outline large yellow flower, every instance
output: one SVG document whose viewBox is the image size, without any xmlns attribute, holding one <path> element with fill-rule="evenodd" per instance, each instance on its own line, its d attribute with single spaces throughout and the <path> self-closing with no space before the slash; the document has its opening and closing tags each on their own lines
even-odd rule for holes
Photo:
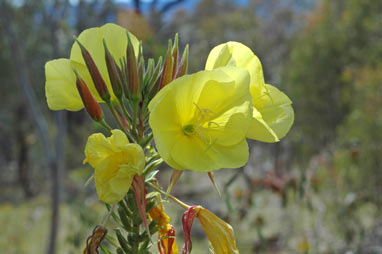
<svg viewBox="0 0 382 254">
<path fill-rule="evenodd" d="M 252 96 L 253 110 L 253 114 L 250 127 L 248 131 L 247 138 L 254 139 L 265 142 L 277 142 L 289 132 L 294 120 L 294 113 L 291 100 L 282 92 L 272 85 L 265 84 L 263 74 L 261 63 L 255 54 L 246 46 L 237 42 L 229 42 L 219 45 L 212 49 L 208 57 L 206 64 L 206 70 L 211 70 L 226 66 L 234 66 L 246 69 L 250 75 L 250 92 Z"/>
<path fill-rule="evenodd" d="M 228 67 L 210 71 L 203 71 L 190 75 L 184 76 L 173 81 L 160 91 L 148 105 L 151 112 L 149 122 L 152 129 L 157 150 L 166 163 L 172 167 L 181 170 L 188 169 L 198 171 L 208 172 L 222 168 L 236 168 L 245 164 L 248 159 L 248 146 L 245 138 L 249 127 L 252 110 L 251 98 L 249 91 L 249 76 L 247 71 L 241 68 Z"/>
<path fill-rule="evenodd" d="M 71 50 L 70 59 L 62 58 L 53 60 L 46 63 L 45 68 L 46 81 L 45 90 L 47 101 L 49 108 L 53 110 L 60 110 L 64 109 L 74 111 L 81 110 L 84 106 L 76 87 L 76 77 L 72 69 L 75 68 L 88 86 L 94 96 L 98 102 L 103 102 L 95 88 L 91 77 L 83 59 L 79 45 L 74 43 Z M 112 90 L 105 59 L 105 52 L 103 42 L 104 39 L 109 50 L 117 62 L 126 55 L 127 41 L 127 32 L 124 28 L 114 24 L 105 24 L 104 26 L 86 29 L 79 35 L 78 39 L 81 43 L 90 53 L 106 84 L 111 95 L 111 99 L 115 98 Z M 135 36 L 130 33 L 130 37 L 136 53 L 138 52 L 138 47 L 139 43 Z"/>
<path fill-rule="evenodd" d="M 94 176 L 97 193 L 100 200 L 106 203 L 117 203 L 125 196 L 129 189 L 135 175 L 141 175 L 145 165 L 145 156 L 141 147 L 137 144 L 129 143 L 128 139 L 122 131 L 118 130 L 112 130 L 112 136 L 107 138 L 101 133 L 92 134 L 88 139 L 85 150 L 85 154 L 86 158 L 84 162 L 88 162 L 95 170 Z"/>
</svg>

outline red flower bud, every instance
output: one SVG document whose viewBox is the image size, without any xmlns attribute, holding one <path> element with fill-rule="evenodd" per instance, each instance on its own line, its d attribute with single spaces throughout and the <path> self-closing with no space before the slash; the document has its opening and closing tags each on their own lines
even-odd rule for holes
<svg viewBox="0 0 382 254">
<path fill-rule="evenodd" d="M 131 41 L 129 34 L 127 32 L 128 42 L 126 56 L 127 56 L 127 60 L 126 64 L 128 79 L 128 85 L 131 98 L 131 99 L 136 101 L 140 101 L 141 97 L 140 92 L 140 87 L 138 73 L 137 62 L 132 42 Z"/>
<path fill-rule="evenodd" d="M 77 72 L 75 70 L 76 78 L 76 82 L 77 88 L 84 105 L 86 110 L 92 119 L 98 122 L 99 121 L 103 119 L 103 113 L 101 108 L 89 89 L 84 80 L 80 78 Z"/>
<path fill-rule="evenodd" d="M 82 55 L 89 72 L 94 84 L 97 91 L 100 96 L 104 101 L 108 103 L 110 100 L 110 95 L 105 82 L 102 77 L 95 63 L 88 50 L 76 39 L 76 41 L 80 47 Z"/>
<path fill-rule="evenodd" d="M 105 40 L 102 42 L 104 43 L 105 55 L 105 59 L 112 88 L 114 93 L 117 98 L 122 98 L 122 83 L 119 74 L 118 67 L 114 59 L 108 49 Z"/>
</svg>

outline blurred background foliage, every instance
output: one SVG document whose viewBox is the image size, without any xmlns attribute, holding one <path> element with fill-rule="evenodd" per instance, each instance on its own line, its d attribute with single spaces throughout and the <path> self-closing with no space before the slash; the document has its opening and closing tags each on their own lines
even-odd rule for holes
<svg viewBox="0 0 382 254">
<path fill-rule="evenodd" d="M 220 200 L 206 177 L 197 173 L 186 172 L 174 189 L 174 194 L 190 204 L 202 204 L 232 224 L 235 230 L 239 250 L 243 253 L 382 253 L 382 102 L 382 1 L 368 0 L 232 0 L 156 0 L 150 1 L 70 0 L 1 0 L 0 49 L 0 89 L 0 223 L 3 229 L 0 239 L 0 248 L 2 253 L 80 253 L 90 232 L 101 219 L 105 210 L 96 197 L 93 185 L 84 186 L 93 169 L 82 165 L 84 146 L 88 135 L 98 129 L 84 112 L 64 112 L 60 114 L 48 110 L 44 95 L 44 63 L 50 59 L 69 56 L 73 38 L 86 28 L 112 22 L 122 24 L 144 42 L 145 55 L 156 58 L 165 53 L 168 39 L 179 33 L 181 47 L 190 43 L 190 73 L 202 70 L 209 51 L 216 45 L 231 40 L 239 41 L 249 46 L 262 60 L 266 82 L 277 86 L 293 100 L 296 118 L 295 123 L 287 137 L 277 144 L 251 143 L 251 156 L 248 165 L 238 170 L 223 170 L 216 173 L 216 180 L 223 194 Z M 201 229 L 196 226 L 193 230 L 194 253 L 208 253 L 208 245 Z M 183 211 L 170 204 L 167 209 L 174 219 L 181 246 L 180 217 Z M 158 178 L 165 188 L 168 183 L 170 171 L 164 165 Z M 31 105 L 25 85 L 30 85 L 37 102 Z M 53 148 L 51 157 L 44 148 L 44 139 Z M 48 127 L 44 133 L 38 131 L 42 120 Z M 52 245 L 52 234 L 58 232 L 57 241 Z M 37 120 L 33 109 L 38 108 L 41 114 Z"/>
</svg>

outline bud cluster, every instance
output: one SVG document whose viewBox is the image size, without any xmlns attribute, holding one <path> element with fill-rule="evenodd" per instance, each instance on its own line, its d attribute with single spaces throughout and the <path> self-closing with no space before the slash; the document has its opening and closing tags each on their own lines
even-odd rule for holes
<svg viewBox="0 0 382 254">
<path fill-rule="evenodd" d="M 165 86 L 173 80 L 186 74 L 188 66 L 188 46 L 187 44 L 180 60 L 179 59 L 178 34 L 175 35 L 174 44 L 170 38 L 167 52 L 163 61 L 161 56 L 156 62 L 153 58 L 148 59 L 147 64 L 144 58 L 142 43 L 140 43 L 136 54 L 132 41 L 127 31 L 127 42 L 126 55 L 120 59 L 115 59 L 108 48 L 106 41 L 103 40 L 105 59 L 111 91 L 109 91 L 106 80 L 107 77 L 103 77 L 93 58 L 89 52 L 77 38 L 76 41 L 80 48 L 81 53 L 94 85 L 99 96 L 109 107 L 121 129 L 126 131 L 131 141 L 138 143 L 144 139 L 144 130 L 147 125 L 147 121 L 149 114 L 147 107 L 151 99 Z M 85 81 L 81 78 L 75 69 L 77 87 L 85 108 L 92 119 L 96 121 L 104 124 L 102 109 L 90 91 Z"/>
</svg>

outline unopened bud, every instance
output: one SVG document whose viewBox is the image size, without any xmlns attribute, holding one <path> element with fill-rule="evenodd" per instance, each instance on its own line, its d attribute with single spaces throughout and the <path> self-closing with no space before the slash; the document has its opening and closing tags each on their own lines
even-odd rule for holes
<svg viewBox="0 0 382 254">
<path fill-rule="evenodd" d="M 97 122 L 102 120 L 103 118 L 103 113 L 101 108 L 89 89 L 85 82 L 79 75 L 76 71 L 74 71 L 76 76 L 76 83 L 77 89 L 83 102 L 85 108 L 88 113 L 93 120 L 97 121 Z"/>
<path fill-rule="evenodd" d="M 187 44 L 185 48 L 179 65 L 175 77 L 176 78 L 180 77 L 186 74 L 188 69 L 188 59 L 189 49 L 189 45 Z"/>
<path fill-rule="evenodd" d="M 128 79 L 128 86 L 130 94 L 131 99 L 135 101 L 140 101 L 141 98 L 139 80 L 138 73 L 137 62 L 134 50 L 133 45 L 130 38 L 129 33 L 127 33 L 128 41 L 127 50 L 126 54 L 127 58 L 126 66 Z"/>
<path fill-rule="evenodd" d="M 142 44 L 140 41 L 139 47 L 139 51 L 137 61 L 138 59 L 138 64 L 137 69 L 138 67 L 138 74 L 140 87 L 140 91 L 141 91 L 145 88 L 143 86 L 144 84 L 143 79 L 144 81 L 145 67 L 145 63 L 143 55 L 143 49 Z"/>
<path fill-rule="evenodd" d="M 177 71 L 178 63 L 178 57 L 179 53 L 178 46 L 178 33 L 176 33 L 174 41 L 174 45 L 172 51 L 173 62 L 172 79 L 174 79 Z"/>
<path fill-rule="evenodd" d="M 172 75 L 173 67 L 174 61 L 173 63 L 172 48 L 172 40 L 169 40 L 169 43 L 168 48 L 164 62 L 163 68 L 160 81 L 160 85 L 159 89 L 161 89 L 165 86 L 172 81 Z"/>
<path fill-rule="evenodd" d="M 160 57 L 155 68 L 153 72 L 152 79 L 149 84 L 150 90 L 149 98 L 152 99 L 159 90 L 160 84 L 161 75 L 162 63 L 162 57 Z"/>
<path fill-rule="evenodd" d="M 97 91 L 99 95 L 104 101 L 108 103 L 110 100 L 110 95 L 105 82 L 102 77 L 101 74 L 96 65 L 88 50 L 76 39 L 76 41 L 80 47 L 82 55 L 89 72 L 94 84 Z"/>
<path fill-rule="evenodd" d="M 117 98 L 121 99 L 123 94 L 122 88 L 122 84 L 121 79 L 119 75 L 120 71 L 117 69 L 119 68 L 107 47 L 105 40 L 103 40 L 105 52 L 105 59 L 112 88 L 114 93 Z"/>
</svg>

